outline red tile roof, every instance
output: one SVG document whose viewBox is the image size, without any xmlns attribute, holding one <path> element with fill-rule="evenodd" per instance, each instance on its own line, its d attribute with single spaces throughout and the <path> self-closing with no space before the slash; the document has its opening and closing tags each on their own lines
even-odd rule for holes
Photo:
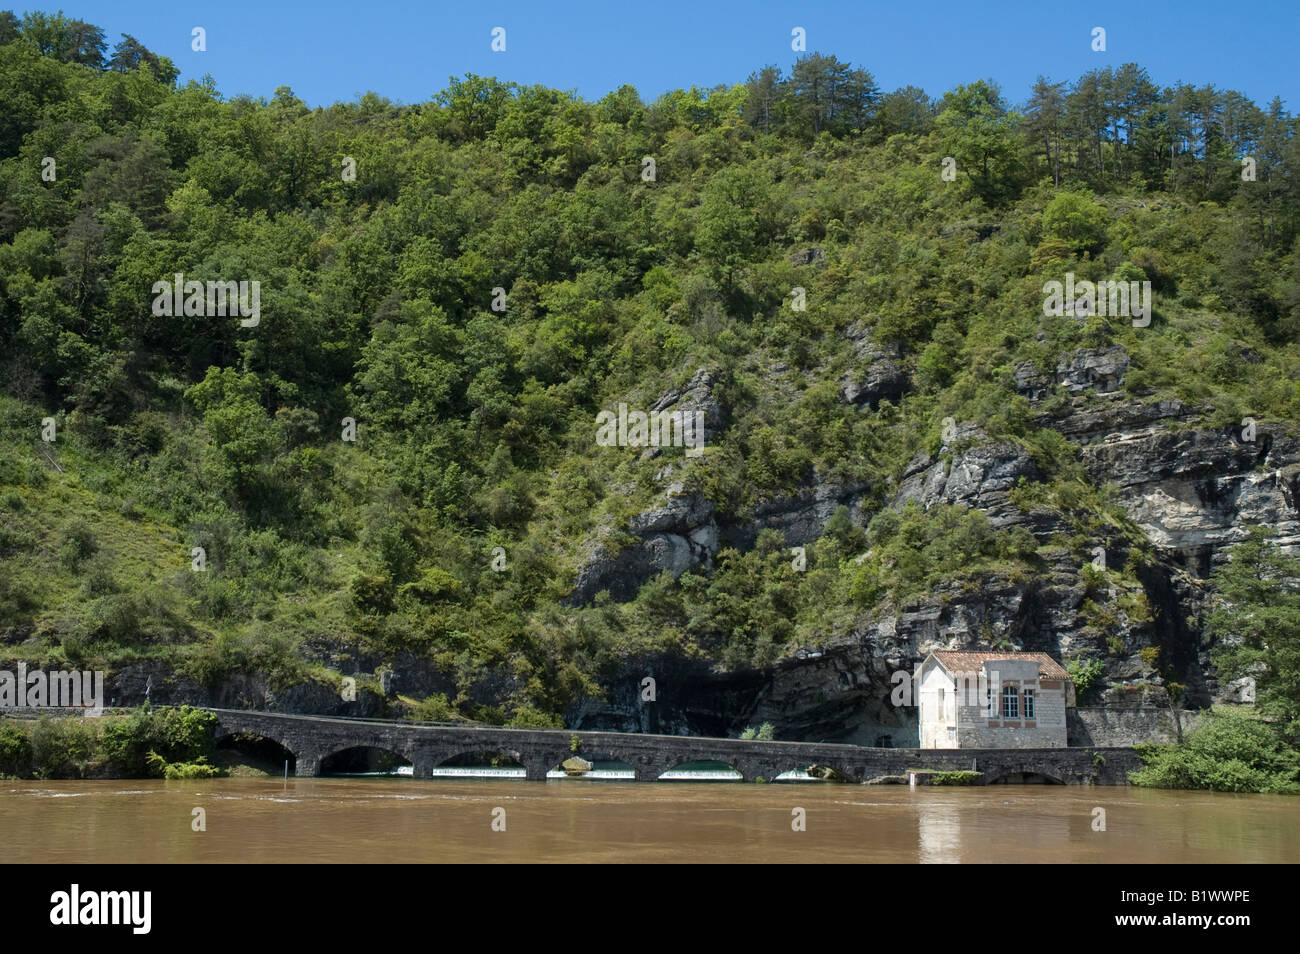
<svg viewBox="0 0 1300 954">
<path fill-rule="evenodd" d="M 962 651 L 936 651 L 931 653 L 950 674 L 978 672 L 982 671 L 986 662 L 997 660 L 1032 660 L 1039 663 L 1039 673 L 1041 677 L 1056 679 L 1072 679 L 1067 671 L 1055 660 L 1046 653 L 1038 652 Z"/>
</svg>

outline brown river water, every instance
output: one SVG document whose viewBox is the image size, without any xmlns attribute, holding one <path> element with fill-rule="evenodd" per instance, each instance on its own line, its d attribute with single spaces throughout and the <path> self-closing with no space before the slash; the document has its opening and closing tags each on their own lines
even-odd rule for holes
<svg viewBox="0 0 1300 954">
<path fill-rule="evenodd" d="M 370 862 L 857 862 L 1294 863 L 1300 861 L 1300 797 L 1046 786 L 931 787 L 678 782 L 632 783 L 589 781 L 423 780 L 380 778 L 63 781 L 0 781 L 0 832 L 8 863 L 143 862 L 181 863 Z M 1104 810 L 1105 831 L 1094 830 L 1099 808 Z"/>
</svg>

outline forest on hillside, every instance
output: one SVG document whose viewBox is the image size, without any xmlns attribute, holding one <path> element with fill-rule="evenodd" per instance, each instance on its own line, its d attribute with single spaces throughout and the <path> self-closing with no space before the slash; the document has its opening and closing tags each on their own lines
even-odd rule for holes
<svg viewBox="0 0 1300 954">
<path fill-rule="evenodd" d="M 1209 428 L 1240 430 L 1243 418 L 1292 434 L 1300 417 L 1300 135 L 1289 110 L 1210 85 L 1165 85 L 1134 63 L 1011 92 L 979 78 L 950 91 L 880 90 L 868 69 L 814 52 L 725 88 L 676 90 L 649 102 L 627 85 L 592 103 L 563 91 L 466 74 L 424 103 L 396 104 L 378 94 L 311 110 L 283 85 L 270 98 L 224 97 L 211 77 L 178 85 L 176 66 L 127 35 L 111 47 L 99 28 L 61 15 L 0 13 L 0 663 L 109 668 L 156 662 L 187 684 L 212 687 L 248 674 L 277 691 L 356 675 L 383 696 L 382 660 L 414 656 L 448 675 L 445 690 L 390 697 L 391 712 L 556 726 L 579 700 L 603 695 L 625 659 L 648 653 L 703 660 L 723 671 L 768 666 L 942 586 L 1031 578 L 1062 553 L 1081 566 L 1099 543 L 1122 553 L 1089 590 L 1102 654 L 1112 598 L 1139 632 L 1146 623 L 1143 565 L 1159 557 L 1111 487 L 1087 474 L 1056 421 L 1074 406 L 1060 387 L 1026 398 L 1023 368 L 1053 369 L 1072 350 L 1122 347 L 1129 361 L 1120 389 L 1134 403 L 1182 402 Z M 652 572 L 626 590 L 577 588 L 595 547 L 630 547 L 669 487 L 707 503 L 720 522 L 756 526 L 765 506 L 819 486 L 857 488 L 793 562 L 789 539 L 767 526 L 679 572 Z M 1023 450 L 1035 473 L 1012 493 L 1025 513 L 1051 514 L 1050 530 L 993 520 L 978 507 L 894 505 L 911 460 L 949 447 L 944 421 Z M 598 446 L 594 421 L 602 409 L 684 406 L 688 394 L 710 410 L 704 450 Z M 1155 308 L 1148 328 L 1116 316 L 1046 317 L 1042 289 L 1069 274 L 1081 280 L 1150 282 Z M 259 282 L 258 322 L 155 306 L 157 282 Z M 894 383 L 868 400 L 854 377 L 865 356 L 888 356 Z"/>
</svg>

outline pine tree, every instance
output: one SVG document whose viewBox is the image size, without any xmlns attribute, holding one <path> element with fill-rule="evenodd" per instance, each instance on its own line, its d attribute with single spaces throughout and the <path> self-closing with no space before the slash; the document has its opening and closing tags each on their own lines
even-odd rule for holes
<svg viewBox="0 0 1300 954">
<path fill-rule="evenodd" d="M 1025 110 L 1027 135 L 1031 141 L 1042 146 L 1046 160 L 1053 173 L 1054 185 L 1059 187 L 1061 182 L 1060 163 L 1060 154 L 1062 142 L 1062 128 L 1065 107 L 1064 82 L 1052 84 L 1040 74 L 1036 81 L 1031 98 Z"/>
</svg>

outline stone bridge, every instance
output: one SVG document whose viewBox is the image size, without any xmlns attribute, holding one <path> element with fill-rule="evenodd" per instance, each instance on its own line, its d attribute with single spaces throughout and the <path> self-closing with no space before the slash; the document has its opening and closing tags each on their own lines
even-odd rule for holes
<svg viewBox="0 0 1300 954">
<path fill-rule="evenodd" d="M 293 758 L 295 776 L 318 776 L 327 757 L 358 746 L 388 751 L 412 764 L 414 777 L 430 777 L 434 768 L 460 755 L 483 752 L 509 756 L 525 768 L 527 780 L 546 780 L 547 773 L 573 754 L 571 742 L 576 735 L 583 757 L 622 761 L 632 767 L 637 781 L 652 781 L 684 762 L 715 760 L 732 766 L 745 780 L 772 779 L 786 771 L 816 764 L 833 768 L 853 780 L 864 781 L 914 770 L 976 770 L 983 773 L 983 782 L 1018 781 L 1029 775 L 1064 784 L 1127 785 L 1127 772 L 1142 766 L 1132 748 L 1087 748 L 944 750 L 877 748 L 841 744 L 767 741 L 621 733 L 426 724 L 266 713 L 257 711 L 211 709 L 219 718 L 216 738 L 237 734 L 253 735 L 277 743 Z"/>
</svg>

